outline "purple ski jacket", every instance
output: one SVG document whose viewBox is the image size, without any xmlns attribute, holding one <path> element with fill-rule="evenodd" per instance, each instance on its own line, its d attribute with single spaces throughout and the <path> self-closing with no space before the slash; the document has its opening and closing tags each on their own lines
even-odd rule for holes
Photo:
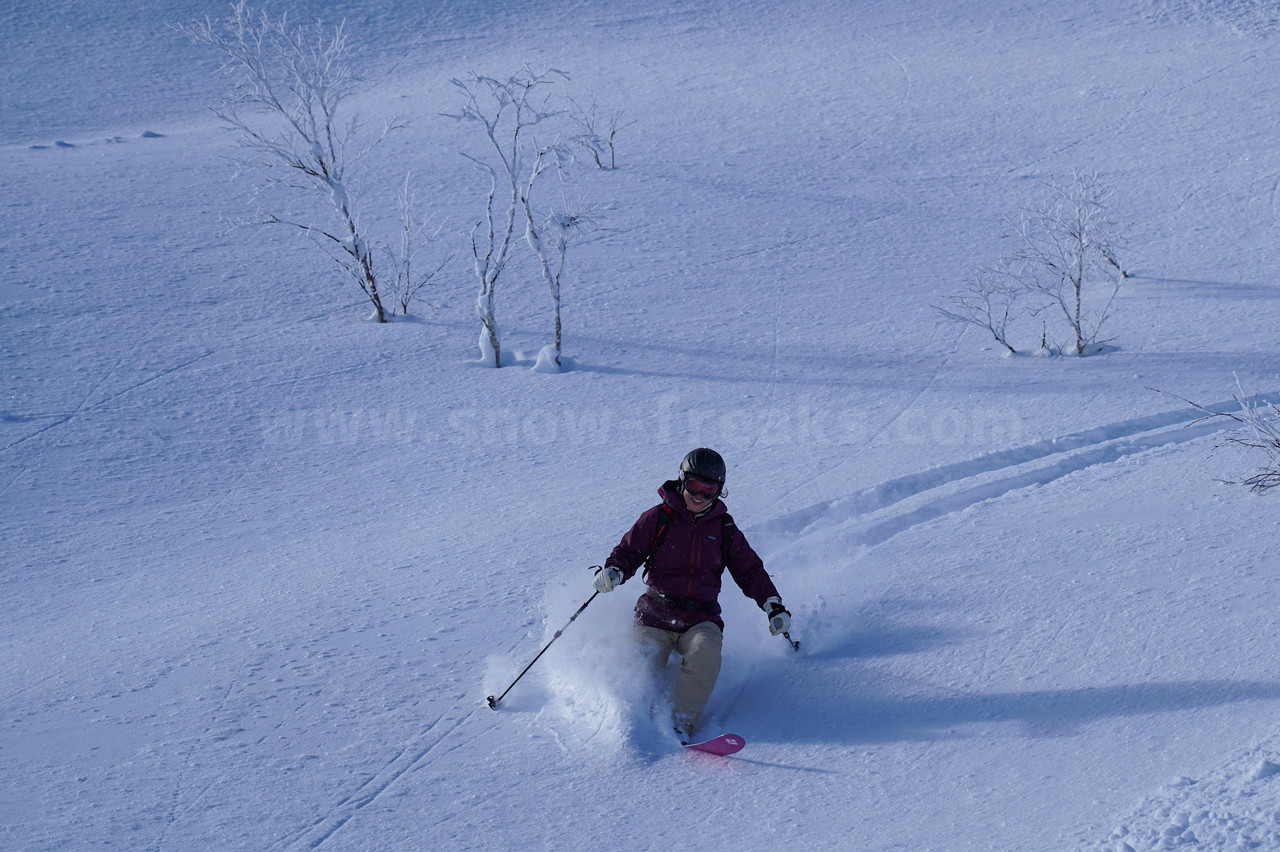
<svg viewBox="0 0 1280 852">
<path fill-rule="evenodd" d="M 652 554 L 652 563 L 643 578 L 649 588 L 638 600 L 634 612 L 637 624 L 681 633 L 707 620 L 724 629 L 718 598 L 725 567 L 745 595 L 760 605 L 778 593 L 761 560 L 736 525 L 725 525 L 722 517 L 728 513 L 722 501 L 717 500 L 710 509 L 696 519 L 686 506 L 676 480 L 665 482 L 657 491 L 664 502 L 644 512 L 613 550 L 604 564 L 621 570 L 624 582 L 636 574 Z M 722 565 L 722 531 L 730 536 L 727 565 Z M 663 521 L 669 526 L 655 552 L 652 544 Z"/>
</svg>

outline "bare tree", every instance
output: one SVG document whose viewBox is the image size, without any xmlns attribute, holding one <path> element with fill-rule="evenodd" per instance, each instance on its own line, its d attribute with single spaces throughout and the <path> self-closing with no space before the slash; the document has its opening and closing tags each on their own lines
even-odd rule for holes
<svg viewBox="0 0 1280 852">
<path fill-rule="evenodd" d="M 589 150 L 597 167 L 601 169 L 617 169 L 616 140 L 620 131 L 636 122 L 622 123 L 623 112 L 619 110 L 610 111 L 607 115 L 601 116 L 595 92 L 591 91 L 589 103 L 585 108 L 572 98 L 568 99 L 572 107 L 570 115 L 579 130 L 578 141 Z M 606 156 L 608 160 L 607 166 L 605 162 Z"/>
<path fill-rule="evenodd" d="M 541 221 L 534 211 L 531 200 L 534 187 L 551 162 L 559 163 L 562 150 L 558 145 L 537 150 L 529 178 L 520 197 L 526 225 L 525 240 L 536 255 L 553 304 L 554 328 L 554 340 L 549 360 L 557 371 L 561 366 L 562 338 L 561 295 L 560 283 L 567 252 L 568 241 L 554 216 Z M 554 266 L 544 238 L 544 232 L 552 242 L 551 250 L 557 254 Z"/>
<path fill-rule="evenodd" d="M 1242 448 L 1261 452 L 1264 457 L 1256 472 L 1244 479 L 1242 483 L 1257 491 L 1268 490 L 1280 484 L 1280 413 L 1275 404 L 1246 398 L 1241 390 L 1236 400 L 1240 406 L 1240 412 L 1221 414 L 1240 423 L 1242 427 L 1227 438 L 1227 442 Z"/>
<path fill-rule="evenodd" d="M 1024 289 L 1022 283 L 1004 266 L 997 265 L 973 271 L 968 280 L 964 292 L 951 298 L 949 307 L 933 306 L 942 316 L 953 321 L 974 325 L 985 330 L 1011 354 L 1017 354 L 1017 350 L 1009 341 L 1009 326 L 1015 315 L 1014 308 Z"/>
<path fill-rule="evenodd" d="M 387 281 L 387 289 L 399 305 L 402 314 L 408 315 L 410 306 L 421 290 L 435 281 L 436 277 L 452 259 L 455 253 L 449 252 L 424 274 L 418 266 L 418 257 L 428 244 L 438 238 L 443 226 L 433 224 L 430 217 L 419 218 L 417 205 L 408 174 L 399 193 L 401 223 L 398 248 L 384 246 L 384 254 L 393 272 Z"/>
<path fill-rule="evenodd" d="M 572 161 L 568 145 L 556 144 L 538 151 L 521 199 L 525 215 L 526 241 L 538 259 L 543 278 L 547 286 L 553 309 L 553 343 L 543 349 L 538 358 L 538 370 L 557 371 L 562 367 L 563 334 L 561 284 L 569 247 L 574 240 L 595 228 L 598 208 L 583 202 L 571 203 L 567 202 L 543 212 L 536 210 L 531 200 L 538 178 L 553 163 L 560 172 Z"/>
<path fill-rule="evenodd" d="M 1024 209 L 1018 217 L 1007 219 L 1008 235 L 1016 244 L 1008 262 L 1027 290 L 1042 296 L 1046 307 L 1060 311 L 1072 334 L 1072 354 L 1084 356 L 1089 348 L 1108 341 L 1099 338 L 1104 324 L 1114 314 L 1116 296 L 1126 275 L 1118 258 L 1123 242 L 1106 210 L 1113 195 L 1094 174 L 1076 171 L 1069 183 L 1049 182 L 1051 197 L 1038 207 Z"/>
<path fill-rule="evenodd" d="M 1218 445 L 1239 447 L 1263 455 L 1256 472 L 1240 481 L 1255 491 L 1266 491 L 1280 485 L 1280 410 L 1275 403 L 1264 399 L 1262 395 L 1247 395 L 1236 377 L 1236 390 L 1233 399 L 1238 407 L 1238 411 L 1219 411 L 1163 391 L 1158 391 L 1188 403 L 1207 415 L 1199 421 L 1217 418 L 1225 418 L 1240 424 Z"/>
<path fill-rule="evenodd" d="M 563 72 L 552 70 L 536 72 L 527 66 L 518 73 L 503 79 L 473 74 L 467 78 L 450 81 L 462 94 L 461 110 L 448 116 L 482 126 L 490 150 L 486 158 L 463 153 L 489 177 L 489 188 L 486 198 L 484 219 L 476 223 L 471 234 L 474 268 L 479 285 L 477 310 L 482 326 L 480 341 L 482 352 L 497 367 L 501 367 L 501 340 L 496 318 L 495 297 L 497 283 L 517 247 L 516 221 L 521 207 L 522 188 L 526 194 L 545 168 L 530 137 L 533 128 L 549 120 L 564 115 L 564 110 L 551 106 L 546 90 L 556 82 L 569 79 Z"/>
<path fill-rule="evenodd" d="M 277 213 L 262 212 L 262 222 L 292 225 L 312 237 L 353 278 L 372 303 L 377 321 L 386 322 L 386 311 L 375 266 L 375 246 L 363 227 L 349 180 L 353 169 L 385 136 L 404 125 L 389 123 L 370 133 L 355 114 L 347 116 L 350 101 L 365 90 L 366 80 L 354 69 L 361 51 L 349 41 L 343 26 L 294 26 L 283 14 L 278 20 L 251 10 L 246 0 L 237 0 L 228 19 L 177 27 L 195 42 L 214 48 L 224 56 L 222 70 L 236 77 L 235 86 L 214 110 L 236 133 L 238 145 L 249 153 L 251 161 L 268 169 L 268 188 L 302 189 L 328 211 L 330 224 L 293 220 Z"/>
<path fill-rule="evenodd" d="M 1038 207 L 1025 208 L 1015 217 L 1006 217 L 1004 238 L 1014 246 L 993 265 L 975 270 L 966 280 L 964 291 L 934 308 L 945 318 L 984 329 L 1011 354 L 1017 354 L 1009 334 L 1013 324 L 1030 317 L 1040 319 L 1040 351 L 1047 353 L 1062 352 L 1063 348 L 1051 343 L 1050 317 L 1059 316 L 1065 321 L 1071 337 L 1070 352 L 1081 357 L 1107 341 L 1100 338 L 1101 331 L 1116 309 L 1116 299 L 1123 280 L 1129 277 L 1119 258 L 1127 242 L 1109 217 L 1108 208 L 1112 195 L 1095 174 L 1076 171 L 1068 183 L 1049 181 L 1050 197 Z"/>
</svg>

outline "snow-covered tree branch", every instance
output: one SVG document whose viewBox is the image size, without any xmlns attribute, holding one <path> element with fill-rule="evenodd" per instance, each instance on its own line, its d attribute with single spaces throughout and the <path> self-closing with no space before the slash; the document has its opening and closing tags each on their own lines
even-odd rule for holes
<svg viewBox="0 0 1280 852">
<path fill-rule="evenodd" d="M 561 283 L 569 248 L 573 241 L 596 228 L 599 208 L 582 202 L 572 203 L 566 202 L 539 213 L 530 201 L 539 177 L 553 162 L 559 171 L 572 159 L 566 145 L 558 144 L 539 150 L 521 199 L 526 223 L 526 241 L 537 256 L 544 281 L 547 286 L 553 309 L 553 341 L 540 352 L 536 369 L 548 372 L 558 371 L 562 365 L 563 333 Z"/>
<path fill-rule="evenodd" d="M 997 266 L 976 270 L 970 276 L 962 293 L 950 298 L 948 306 L 933 306 L 943 317 L 953 321 L 974 325 L 985 330 L 1010 354 L 1016 354 L 1017 350 L 1009 341 L 1009 326 L 1015 314 L 1014 308 L 1023 292 L 1022 285 L 1007 267 Z"/>
<path fill-rule="evenodd" d="M 1262 457 L 1255 472 L 1240 481 L 1255 491 L 1266 491 L 1280 485 L 1280 410 L 1274 402 L 1266 401 L 1258 395 L 1246 394 L 1237 376 L 1233 399 L 1239 409 L 1234 411 L 1219 411 L 1164 391 L 1159 391 L 1189 404 L 1205 414 L 1201 420 L 1224 418 L 1234 421 L 1238 424 L 1218 446 L 1235 446 Z"/>
<path fill-rule="evenodd" d="M 1122 282 L 1127 275 L 1118 259 L 1124 243 L 1107 211 L 1113 193 L 1101 183 L 1096 174 L 1076 171 L 1069 183 L 1049 182 L 1050 198 L 1039 206 L 1024 209 L 1017 217 L 1006 219 L 1007 237 L 1016 244 L 1009 258 L 1026 290 L 1039 296 L 1047 307 L 1061 314 L 1071 333 L 1071 353 L 1082 357 L 1091 348 L 1107 341 L 1100 338 L 1104 324 L 1112 317 Z"/>
<path fill-rule="evenodd" d="M 266 169 L 268 189 L 302 189 L 324 209 L 326 222 L 261 211 L 260 222 L 292 225 L 315 239 L 352 278 L 371 301 L 377 321 L 386 322 L 383 290 L 375 266 L 376 245 L 361 222 L 357 195 L 351 188 L 351 171 L 375 146 L 404 125 L 392 121 L 369 131 L 348 107 L 353 98 L 363 92 L 367 81 L 355 70 L 361 52 L 348 38 L 344 26 L 294 26 L 284 14 L 277 19 L 251 9 L 245 0 L 238 0 L 227 19 L 178 27 L 195 42 L 214 48 L 223 55 L 222 70 L 236 78 L 235 86 L 214 110 L 234 132 L 251 165 Z M 402 287 L 399 292 L 406 310 L 404 295 L 417 291 Z M 401 252 L 417 250 L 403 245 Z"/>
<path fill-rule="evenodd" d="M 562 142 L 540 149 L 530 135 L 535 127 L 564 116 L 566 111 L 551 104 L 548 89 L 568 76 L 554 69 L 537 72 L 528 67 L 505 79 L 477 75 L 451 81 L 461 94 L 461 109 L 450 117 L 480 125 L 488 145 L 485 157 L 463 153 L 489 178 L 483 219 L 475 224 L 471 236 L 474 270 L 479 286 L 476 309 L 482 325 L 480 343 L 483 357 L 497 367 L 501 367 L 501 340 L 496 317 L 496 286 L 517 247 L 517 218 L 523 210 L 526 220 L 525 234 L 535 234 L 528 243 L 537 250 L 537 226 L 532 226 L 532 209 L 528 201 L 535 185 L 550 164 L 563 164 L 567 142 Z"/>
<path fill-rule="evenodd" d="M 1041 326 L 1040 349 L 1049 352 L 1069 351 L 1076 356 L 1086 355 L 1107 341 L 1101 337 L 1103 327 L 1114 314 L 1121 283 L 1129 276 L 1120 259 L 1127 242 L 1109 217 L 1108 208 L 1112 194 L 1093 173 L 1075 172 L 1069 182 L 1049 182 L 1050 197 L 1038 206 L 1025 208 L 1016 216 L 1006 218 L 1004 237 L 1013 248 L 993 265 L 972 272 L 962 293 L 950 298 L 947 305 L 933 307 L 945 318 L 983 328 L 1012 355 L 1017 351 L 1010 338 L 1011 327 L 1019 320 L 1048 314 L 1063 319 L 1070 337 L 1069 347 L 1050 347 L 1048 321 Z"/>
<path fill-rule="evenodd" d="M 420 254 L 432 243 L 440 237 L 444 225 L 433 223 L 430 217 L 421 217 L 409 176 L 407 174 L 399 194 L 400 218 L 399 242 L 397 247 L 383 246 L 384 253 L 392 272 L 387 281 L 387 289 L 399 305 L 403 314 L 408 314 L 410 306 L 424 288 L 433 283 L 438 275 L 452 260 L 455 252 L 448 252 L 433 265 L 429 264 L 425 273 L 418 263 Z"/>
<path fill-rule="evenodd" d="M 602 115 L 598 103 L 596 95 L 593 90 L 588 103 L 585 107 L 570 97 L 571 110 L 570 115 L 579 130 L 578 139 L 581 145 L 589 150 L 597 167 L 601 169 L 617 169 L 617 155 L 616 144 L 618 133 L 636 122 L 622 122 L 623 111 L 614 110 Z"/>
</svg>

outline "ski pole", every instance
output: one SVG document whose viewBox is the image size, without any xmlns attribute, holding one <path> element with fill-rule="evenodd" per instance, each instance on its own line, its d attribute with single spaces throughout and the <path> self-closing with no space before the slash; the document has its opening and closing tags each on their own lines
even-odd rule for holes
<svg viewBox="0 0 1280 852">
<path fill-rule="evenodd" d="M 794 640 L 790 637 L 789 632 L 784 632 L 781 634 L 785 639 L 792 647 L 794 651 L 798 652 L 800 649 L 800 645 L 799 641 Z"/>
<path fill-rule="evenodd" d="M 574 613 L 563 627 L 559 629 L 533 659 L 502 693 L 496 697 L 492 695 L 486 697 L 487 704 L 490 708 L 496 710 L 498 704 L 506 695 L 532 667 L 547 650 L 588 606 L 600 592 L 596 590 Z"/>
</svg>

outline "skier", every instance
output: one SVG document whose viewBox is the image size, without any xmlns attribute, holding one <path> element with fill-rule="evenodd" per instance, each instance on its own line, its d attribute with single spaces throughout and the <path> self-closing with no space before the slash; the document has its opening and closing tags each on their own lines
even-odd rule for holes
<svg viewBox="0 0 1280 852">
<path fill-rule="evenodd" d="M 720 498 L 725 496 L 726 465 L 722 457 L 710 448 L 697 448 L 684 456 L 677 479 L 665 482 L 658 490 L 663 502 L 642 513 L 596 573 L 592 585 L 600 592 L 610 592 L 645 566 L 642 578 L 648 587 L 635 604 L 636 632 L 657 669 L 664 667 L 673 651 L 680 655 L 681 665 L 672 688 L 673 722 L 682 742 L 689 742 L 720 673 L 723 623 L 718 599 L 723 571 L 726 567 L 738 586 L 767 613 L 770 632 L 776 635 L 790 630 L 790 616 L 761 560 L 733 522 Z"/>
</svg>

